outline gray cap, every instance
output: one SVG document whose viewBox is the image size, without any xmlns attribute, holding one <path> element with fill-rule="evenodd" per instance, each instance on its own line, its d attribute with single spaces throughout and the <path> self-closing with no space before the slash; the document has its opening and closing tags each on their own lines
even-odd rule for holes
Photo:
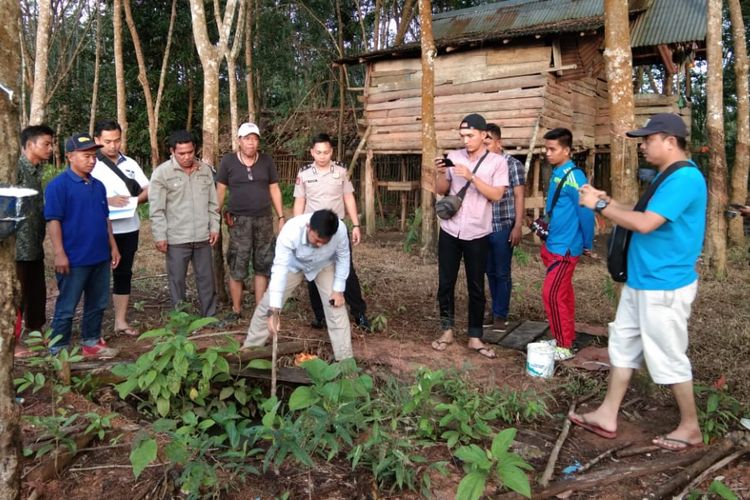
<svg viewBox="0 0 750 500">
<path fill-rule="evenodd" d="M 645 126 L 639 129 L 629 131 L 625 134 L 630 137 L 642 137 L 652 135 L 658 133 L 663 133 L 672 136 L 680 137 L 684 138 L 688 136 L 688 132 L 686 124 L 680 116 L 672 113 L 660 113 L 652 116 Z"/>
</svg>

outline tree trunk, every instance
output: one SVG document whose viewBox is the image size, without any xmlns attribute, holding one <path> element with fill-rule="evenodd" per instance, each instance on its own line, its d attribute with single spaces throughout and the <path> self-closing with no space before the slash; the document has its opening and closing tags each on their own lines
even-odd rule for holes
<svg viewBox="0 0 750 500">
<path fill-rule="evenodd" d="M 405 0 L 404 7 L 403 5 L 402 13 L 394 43 L 394 47 L 403 44 L 406 33 L 411 22 L 413 18 L 413 10 L 415 2 L 414 0 Z"/>
<path fill-rule="evenodd" d="M 13 323 L 15 315 L 15 238 L 11 237 L 0 242 L 0 465 L 0 500 L 14 500 L 20 498 L 21 470 L 21 438 L 19 422 L 20 412 L 15 402 L 15 392 L 13 383 L 14 351 L 15 341 Z M 19 125 L 18 106 L 19 102 L 20 48 L 19 28 L 20 10 L 17 0 L 0 0 L 0 18 L 6 21 L 0 24 L 0 66 L 0 80 L 4 85 L 0 94 L 0 182 L 9 184 L 13 182 L 20 146 L 18 138 Z M 42 81 L 47 76 L 43 74 Z"/>
<path fill-rule="evenodd" d="M 726 242 L 727 230 L 724 212 L 727 202 L 727 175 L 724 132 L 722 30 L 722 0 L 708 0 L 707 17 L 707 36 L 706 40 L 708 67 L 706 78 L 707 95 L 706 126 L 708 134 L 709 156 L 709 185 L 707 231 L 706 236 L 706 251 L 709 266 L 718 278 L 726 275 Z"/>
<path fill-rule="evenodd" d="M 421 238 L 422 242 L 421 253 L 423 257 L 435 256 L 437 246 L 436 229 L 436 222 L 434 208 L 435 172 L 433 161 L 437 154 L 437 142 L 434 121 L 434 68 L 437 51 L 432 31 L 431 0 L 419 0 L 419 10 L 421 30 L 422 104 L 421 116 L 422 120 L 421 200 L 422 224 Z"/>
<path fill-rule="evenodd" d="M 247 0 L 240 0 L 240 4 L 236 29 L 231 49 L 225 49 L 224 56 L 227 62 L 230 104 L 230 125 L 232 145 L 232 150 L 237 150 L 238 146 L 238 140 L 237 131 L 239 127 L 238 118 L 237 89 L 237 76 L 236 63 L 244 38 L 244 31 L 246 27 L 245 11 Z"/>
<path fill-rule="evenodd" d="M 154 110 L 154 105 L 146 68 L 146 64 L 139 35 L 133 19 L 130 4 L 130 0 L 122 0 L 126 21 L 134 47 L 138 68 L 138 79 L 143 90 L 146 108 L 149 132 L 149 138 L 151 153 L 151 159 L 152 169 L 159 165 L 159 151 L 157 137 L 157 127 Z"/>
<path fill-rule="evenodd" d="M 344 133 L 343 129 L 344 125 L 346 82 L 346 66 L 343 64 L 339 64 L 339 103 L 338 134 L 337 161 L 342 163 L 345 146 L 343 142 Z M 337 38 L 338 46 L 337 46 L 339 57 L 343 57 L 344 53 L 343 33 L 344 29 L 341 13 L 341 4 L 340 0 L 336 0 L 335 4 L 337 21 Z"/>
<path fill-rule="evenodd" d="M 247 100 L 247 108 L 248 112 L 247 119 L 249 122 L 256 123 L 256 109 L 254 93 L 253 66 L 253 36 L 254 32 L 252 28 L 254 20 L 254 0 L 245 0 L 249 3 L 246 7 L 245 36 L 245 77 Z"/>
<path fill-rule="evenodd" d="M 127 150 L 127 134 L 128 128 L 125 77 L 122 47 L 122 0 L 114 0 L 113 11 L 113 27 L 116 91 L 117 120 L 122 130 L 121 143 L 120 149 L 125 153 Z"/>
<path fill-rule="evenodd" d="M 49 55 L 49 39 L 51 19 L 51 0 L 38 0 L 38 14 L 35 44 L 34 77 L 29 117 L 29 125 L 37 125 L 43 123 L 45 116 L 45 107 L 47 88 L 48 57 Z"/>
<path fill-rule="evenodd" d="M 157 95 L 154 107 L 154 116 L 155 122 L 154 127 L 158 136 L 161 103 L 163 96 L 163 92 L 165 84 L 165 79 L 168 68 L 168 63 L 176 16 L 176 0 L 172 0 L 170 19 L 166 44 L 163 56 L 157 93 Z M 159 150 L 157 145 L 157 155 Z"/>
<path fill-rule="evenodd" d="M 96 19 L 95 50 L 94 77 L 92 87 L 92 95 L 90 108 L 89 127 L 89 134 L 93 136 L 96 118 L 98 95 L 99 75 L 99 71 L 101 55 L 101 22 L 102 18 L 98 4 L 94 4 Z"/>
<path fill-rule="evenodd" d="M 192 124 L 194 105 L 194 86 L 193 79 L 188 75 L 187 79 L 188 89 L 188 106 L 186 120 L 185 129 L 189 131 L 192 130 Z"/>
<path fill-rule="evenodd" d="M 610 114 L 611 158 L 611 171 L 612 197 L 627 203 L 634 203 L 638 196 L 638 188 L 636 179 L 637 153 L 635 140 L 628 138 L 624 133 L 635 128 L 633 87 L 632 82 L 632 57 L 630 43 L 628 3 L 621 0 L 605 0 L 604 8 L 605 14 L 605 46 L 604 55 L 608 84 L 608 94 Z"/>
<path fill-rule="evenodd" d="M 746 205 L 748 192 L 748 173 L 750 166 L 750 112 L 748 98 L 748 59 L 745 32 L 745 26 L 739 0 L 728 0 L 734 47 L 737 103 L 737 137 L 735 163 L 732 170 L 730 203 Z M 743 220 L 740 216 L 729 220 L 729 241 L 732 246 L 745 247 Z"/>
<path fill-rule="evenodd" d="M 222 58 L 225 53 L 237 5 L 237 0 L 228 0 L 222 21 L 220 12 L 215 12 L 215 16 L 219 38 L 215 45 L 211 43 L 208 33 L 203 0 L 190 0 L 190 7 L 193 32 L 196 46 L 203 70 L 203 111 L 202 130 L 203 134 L 202 147 L 202 160 L 212 165 L 216 165 L 218 157 L 219 103 L 219 70 Z M 229 300 L 224 283 L 224 263 L 221 236 L 213 251 L 214 259 L 214 271 L 217 290 L 219 300 L 224 304 Z"/>
</svg>

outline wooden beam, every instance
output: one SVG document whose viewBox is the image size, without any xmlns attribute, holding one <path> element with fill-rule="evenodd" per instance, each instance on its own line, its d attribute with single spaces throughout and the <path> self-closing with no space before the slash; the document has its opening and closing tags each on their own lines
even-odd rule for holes
<svg viewBox="0 0 750 500">
<path fill-rule="evenodd" d="M 368 148 L 366 155 L 365 168 L 365 205 L 365 216 L 366 234 L 370 236 L 374 235 L 376 222 L 375 203 L 375 189 L 373 161 L 373 150 Z"/>
</svg>

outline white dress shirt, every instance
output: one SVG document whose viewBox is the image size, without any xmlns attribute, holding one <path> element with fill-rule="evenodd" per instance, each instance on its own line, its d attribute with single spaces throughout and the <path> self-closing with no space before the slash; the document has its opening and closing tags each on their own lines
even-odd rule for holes
<svg viewBox="0 0 750 500">
<path fill-rule="evenodd" d="M 321 270 L 330 264 L 334 264 L 334 278 L 332 290 L 336 292 L 343 292 L 350 269 L 350 254 L 347 228 L 343 222 L 339 222 L 338 230 L 327 244 L 317 247 L 310 244 L 307 237 L 308 226 L 312 215 L 308 213 L 292 218 L 285 223 L 277 238 L 275 254 L 268 291 L 271 308 L 281 308 L 288 273 L 302 272 L 308 281 L 313 281 Z"/>
</svg>

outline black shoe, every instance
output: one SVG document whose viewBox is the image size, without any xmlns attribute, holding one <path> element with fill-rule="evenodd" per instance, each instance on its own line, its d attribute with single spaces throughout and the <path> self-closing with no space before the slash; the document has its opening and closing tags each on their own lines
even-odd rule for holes
<svg viewBox="0 0 750 500">
<path fill-rule="evenodd" d="M 355 321 L 355 325 L 363 331 L 367 333 L 372 333 L 372 329 L 370 324 L 365 314 L 361 314 L 356 317 Z"/>
<path fill-rule="evenodd" d="M 311 327 L 315 329 L 322 329 L 326 328 L 326 320 L 323 318 L 319 319 L 315 318 L 310 324 Z"/>
</svg>

